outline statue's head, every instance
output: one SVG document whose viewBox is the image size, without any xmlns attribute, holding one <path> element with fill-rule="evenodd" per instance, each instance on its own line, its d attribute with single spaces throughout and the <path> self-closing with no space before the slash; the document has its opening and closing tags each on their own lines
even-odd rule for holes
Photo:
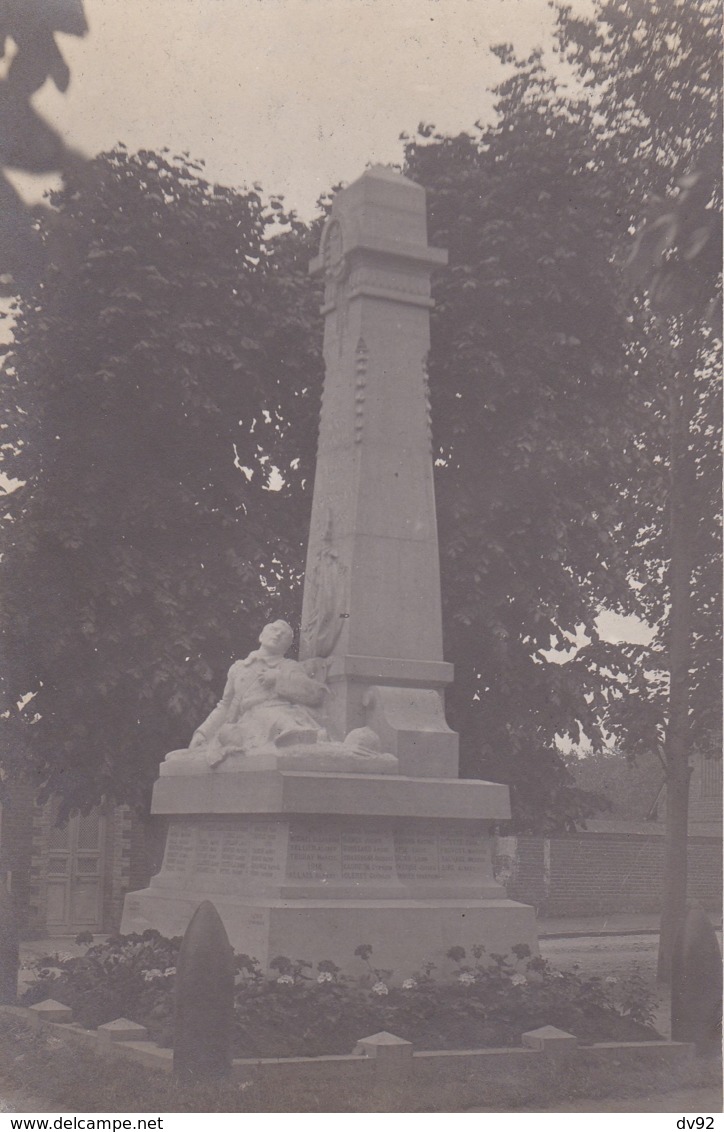
<svg viewBox="0 0 724 1132">
<path fill-rule="evenodd" d="M 259 642 L 267 651 L 277 655 L 284 655 L 291 646 L 294 634 L 290 625 L 285 620 L 277 620 L 266 625 L 262 630 L 259 637 Z"/>
</svg>

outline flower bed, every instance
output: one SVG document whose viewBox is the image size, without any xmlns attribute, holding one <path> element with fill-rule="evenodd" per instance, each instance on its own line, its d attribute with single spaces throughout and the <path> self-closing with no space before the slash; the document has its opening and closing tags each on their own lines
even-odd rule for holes
<svg viewBox="0 0 724 1132">
<path fill-rule="evenodd" d="M 447 956 L 457 970 L 453 981 L 438 981 L 433 963 L 394 986 L 393 973 L 373 967 L 371 947 L 362 944 L 354 954 L 365 965 L 365 974 L 350 978 L 328 959 L 313 963 L 278 956 L 265 974 L 253 958 L 237 955 L 235 1056 L 243 1058 L 315 1056 L 350 1053 L 361 1036 L 385 1030 L 411 1041 L 422 1051 L 519 1046 L 522 1033 L 549 1024 L 573 1034 L 582 1042 L 658 1040 L 652 1025 L 654 1004 L 643 979 L 635 972 L 619 981 L 557 971 L 545 960 L 532 956 L 526 944 L 513 948 L 513 956 L 487 955 L 482 947 L 474 947 L 470 956 L 461 948 L 452 948 Z M 118 936 L 92 946 L 79 958 L 47 957 L 36 962 L 36 977 L 23 996 L 25 1006 L 50 997 L 71 1007 L 76 1020 L 89 1029 L 122 1016 L 142 1024 L 161 1045 L 171 1045 L 176 960 L 181 939 L 166 940 L 153 930 L 140 935 Z"/>
</svg>

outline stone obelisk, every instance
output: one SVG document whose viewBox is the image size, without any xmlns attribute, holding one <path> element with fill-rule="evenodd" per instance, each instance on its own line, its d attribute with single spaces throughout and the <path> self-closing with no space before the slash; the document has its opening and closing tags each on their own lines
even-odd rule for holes
<svg viewBox="0 0 724 1132">
<path fill-rule="evenodd" d="M 303 608 L 300 657 L 328 657 L 329 710 L 331 729 L 342 736 L 352 728 L 368 724 L 379 734 L 383 747 L 398 757 L 400 773 L 417 776 L 457 777 L 457 737 L 445 724 L 442 690 L 452 679 L 452 666 L 443 662 L 439 561 L 431 447 L 431 423 L 425 359 L 429 348 L 430 273 L 448 260 L 445 252 L 427 245 L 425 191 L 418 185 L 385 167 L 376 166 L 336 196 L 312 271 L 325 279 L 325 376 Z"/>
<path fill-rule="evenodd" d="M 376 166 L 336 196 L 313 270 L 325 276 L 325 379 L 299 654 L 306 676 L 326 691 L 323 742 L 245 752 L 217 762 L 191 750 L 166 758 L 154 789 L 152 811 L 170 819 L 163 866 L 148 888 L 126 896 L 122 931 L 156 928 L 166 935 L 181 935 L 201 901 L 213 900 L 235 949 L 256 957 L 266 968 L 275 956 L 332 961 L 353 971 L 357 945 L 372 944 L 375 966 L 393 969 L 400 981 L 431 959 L 444 978 L 447 950 L 481 944 L 490 952 L 507 952 L 518 942 L 537 947 L 533 909 L 509 900 L 492 873 L 491 824 L 510 817 L 508 790 L 501 784 L 457 779 L 457 737 L 446 725 L 443 694 L 454 673 L 443 657 L 439 569 L 425 358 L 429 346 L 430 272 L 445 261 L 445 252 L 427 246 L 425 191 L 397 173 Z"/>
</svg>

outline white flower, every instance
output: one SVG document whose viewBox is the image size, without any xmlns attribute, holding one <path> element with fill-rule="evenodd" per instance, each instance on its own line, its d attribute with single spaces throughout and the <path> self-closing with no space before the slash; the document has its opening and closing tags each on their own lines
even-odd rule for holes
<svg viewBox="0 0 724 1132">
<path fill-rule="evenodd" d="M 384 982 L 378 981 L 372 987 L 372 992 L 382 996 L 388 994 L 388 988 Z"/>
<path fill-rule="evenodd" d="M 458 976 L 459 982 L 465 985 L 471 985 L 475 982 L 476 978 L 474 973 L 467 971 L 463 971 Z"/>
<path fill-rule="evenodd" d="M 411 989 L 415 989 L 417 986 L 417 981 L 413 978 L 409 978 L 404 980 L 402 984 L 402 988 L 407 990 Z"/>
<path fill-rule="evenodd" d="M 320 972 L 317 978 L 317 982 L 321 984 L 327 982 L 333 981 L 333 977 L 331 973 L 332 972 L 324 971 Z"/>
<path fill-rule="evenodd" d="M 614 976 L 608 976 L 603 980 L 607 984 L 617 984 L 619 980 Z"/>
<path fill-rule="evenodd" d="M 163 973 L 164 977 L 172 976 L 176 974 L 176 967 L 167 967 Z"/>
<path fill-rule="evenodd" d="M 517 986 L 526 984 L 527 981 L 525 975 L 517 973 L 512 976 L 511 980 L 512 984 Z"/>
<path fill-rule="evenodd" d="M 145 971 L 143 976 L 145 981 L 151 981 L 155 978 L 162 977 L 162 973 L 160 969 L 149 969 Z"/>
<path fill-rule="evenodd" d="M 276 980 L 278 984 L 287 984 L 285 985 L 293 984 L 294 980 L 292 976 L 287 974 L 282 975 Z"/>
</svg>

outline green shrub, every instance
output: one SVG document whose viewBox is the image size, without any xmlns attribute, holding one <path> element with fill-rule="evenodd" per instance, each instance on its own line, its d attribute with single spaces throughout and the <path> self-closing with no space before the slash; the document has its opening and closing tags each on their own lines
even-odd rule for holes
<svg viewBox="0 0 724 1132">
<path fill-rule="evenodd" d="M 46 956 L 35 961 L 36 977 L 22 996 L 22 1002 L 28 1006 L 49 997 L 72 1007 L 76 1021 L 91 1029 L 121 1016 L 148 1025 L 154 1036 L 163 1031 L 172 1019 L 172 992 L 177 958 L 181 943 L 181 938 L 167 939 L 152 928 L 139 935 L 113 936 L 101 943 L 90 946 L 85 955 L 80 957 Z"/>
<path fill-rule="evenodd" d="M 660 1037 L 652 1027 L 654 1001 L 642 978 L 635 972 L 626 979 L 583 976 L 576 971 L 558 971 L 523 945 L 514 947 L 511 957 L 487 953 L 478 945 L 469 956 L 461 947 L 452 948 L 446 957 L 455 965 L 455 978 L 439 981 L 432 962 L 395 986 L 391 972 L 372 967 L 370 945 L 361 945 L 355 952 L 368 966 L 362 977 L 347 977 L 331 959 L 313 963 L 281 956 L 274 959 L 265 974 L 256 960 L 246 955 L 236 956 L 235 1025 L 234 1056 L 247 1058 L 349 1054 L 360 1038 L 383 1029 L 413 1042 L 418 1050 L 519 1046 L 522 1032 L 551 1024 L 576 1035 L 580 1042 L 654 1040 Z M 175 970 L 180 940 L 166 940 L 154 931 L 113 939 L 91 947 L 81 959 L 45 958 L 39 962 L 38 976 L 23 998 L 27 1004 L 50 996 L 72 1007 L 77 1021 L 92 1027 L 122 1015 L 145 1025 L 160 1044 L 171 1045 Z"/>
</svg>

